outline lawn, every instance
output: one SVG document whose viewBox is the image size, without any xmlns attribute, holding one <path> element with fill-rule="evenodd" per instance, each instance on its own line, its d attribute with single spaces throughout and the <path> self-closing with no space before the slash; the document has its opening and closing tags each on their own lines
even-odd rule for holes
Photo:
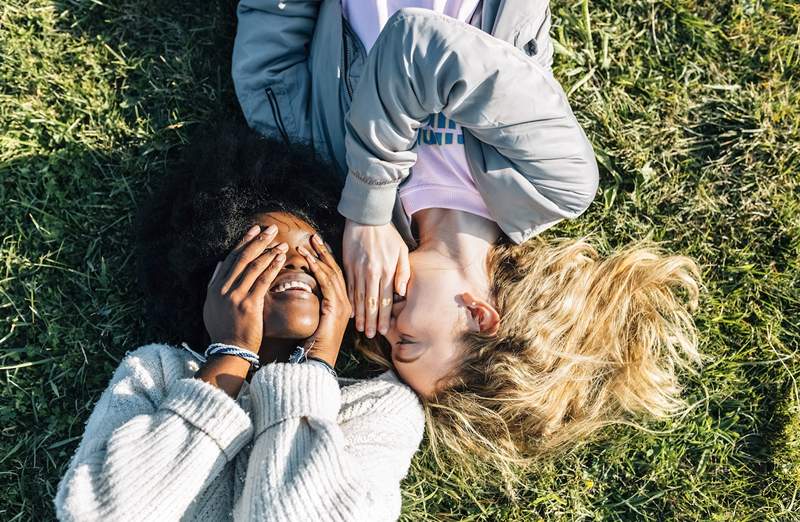
<svg viewBox="0 0 800 522">
<path fill-rule="evenodd" d="M 598 0 L 592 2 L 553 0 L 554 38 L 558 43 L 555 69 L 596 149 L 601 165 L 601 193 L 584 217 L 548 232 L 547 236 L 591 234 L 604 249 L 647 237 L 662 242 L 667 249 L 694 257 L 702 265 L 706 288 L 697 317 L 705 363 L 700 373 L 685 377 L 689 413 L 668 421 L 647 423 L 647 431 L 628 426 L 609 428 L 596 441 L 520 475 L 514 502 L 490 481 L 465 480 L 455 469 L 438 469 L 423 447 L 404 486 L 404 520 L 800 520 L 800 292 L 800 4 L 795 0 Z M 214 124 L 217 114 L 236 108 L 228 70 L 234 26 L 233 3 L 172 0 L 5 0 L 0 7 L 0 425 L 0 520 L 50 520 L 56 485 L 81 437 L 86 418 L 123 354 L 152 337 L 143 319 L 143 298 L 136 285 L 132 248 L 136 211 L 158 179 L 165 175 L 193 129 Z"/>
</svg>

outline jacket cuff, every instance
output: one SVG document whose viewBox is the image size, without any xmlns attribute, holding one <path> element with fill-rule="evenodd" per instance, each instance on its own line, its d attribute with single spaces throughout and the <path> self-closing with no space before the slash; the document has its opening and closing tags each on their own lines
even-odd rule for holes
<svg viewBox="0 0 800 522">
<path fill-rule="evenodd" d="M 252 421 L 238 403 L 221 390 L 203 381 L 193 378 L 186 378 L 175 381 L 169 389 L 167 397 L 159 408 L 173 412 L 214 440 L 229 461 L 241 450 L 252 435 Z"/>
<path fill-rule="evenodd" d="M 252 378 L 250 391 L 253 408 L 256 437 L 271 426 L 291 418 L 310 417 L 335 422 L 339 412 L 341 401 L 340 391 L 337 380 L 325 370 L 317 365 L 274 363 L 262 367 Z"/>
<path fill-rule="evenodd" d="M 349 220 L 366 225 L 384 225 L 390 223 L 397 194 L 398 183 L 370 184 L 363 181 L 350 172 L 347 177 L 338 207 L 339 213 Z"/>
</svg>

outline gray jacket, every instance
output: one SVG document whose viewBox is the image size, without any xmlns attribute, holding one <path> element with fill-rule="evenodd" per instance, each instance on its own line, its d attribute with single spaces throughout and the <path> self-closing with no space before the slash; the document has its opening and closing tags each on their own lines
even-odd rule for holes
<svg viewBox="0 0 800 522">
<path fill-rule="evenodd" d="M 425 9 L 403 9 L 390 18 L 369 55 L 342 15 L 340 0 L 241 0 L 238 9 L 238 27 L 233 56 L 233 77 L 237 95 L 248 123 L 263 134 L 310 142 L 318 152 L 333 162 L 346 180 L 339 206 L 341 215 L 364 224 L 385 224 L 392 220 L 407 240 L 411 235 L 396 192 L 416 161 L 416 133 L 432 113 L 441 113 L 463 126 L 466 154 L 471 173 L 491 215 L 512 241 L 521 242 L 565 218 L 575 218 L 589 206 L 597 191 L 598 171 L 592 148 L 571 110 L 564 92 L 550 71 L 553 49 L 549 36 L 550 18 L 548 0 L 484 0 L 470 26 Z"/>
</svg>

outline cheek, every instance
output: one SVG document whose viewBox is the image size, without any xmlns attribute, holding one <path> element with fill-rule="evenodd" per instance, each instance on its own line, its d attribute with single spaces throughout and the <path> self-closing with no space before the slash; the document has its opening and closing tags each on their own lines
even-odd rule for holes
<svg viewBox="0 0 800 522">
<path fill-rule="evenodd" d="M 436 383 L 437 379 L 430 366 L 420 361 L 412 363 L 395 363 L 395 369 L 399 377 L 418 394 L 424 397 L 431 397 L 436 390 Z"/>
</svg>

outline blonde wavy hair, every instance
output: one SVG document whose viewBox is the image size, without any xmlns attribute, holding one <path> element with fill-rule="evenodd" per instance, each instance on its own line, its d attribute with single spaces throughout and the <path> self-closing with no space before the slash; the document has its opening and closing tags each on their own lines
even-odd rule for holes
<svg viewBox="0 0 800 522">
<path fill-rule="evenodd" d="M 642 412 L 659 418 L 681 411 L 685 406 L 680 397 L 679 370 L 690 368 L 700 360 L 691 312 L 697 307 L 700 275 L 697 265 L 688 257 L 667 255 L 653 245 L 638 244 L 602 257 L 587 240 L 532 240 L 520 245 L 501 244 L 493 248 L 487 260 L 491 294 L 502 321 L 495 336 L 470 332 L 462 336 L 464 362 L 439 394 L 425 402 L 428 420 L 427 435 L 431 448 L 440 464 L 443 458 L 467 471 L 477 471 L 477 466 L 489 463 L 506 478 L 533 460 L 586 440 L 591 433 L 606 425 L 625 421 Z M 358 347 L 372 360 L 389 366 L 378 345 L 361 340 Z"/>
</svg>

